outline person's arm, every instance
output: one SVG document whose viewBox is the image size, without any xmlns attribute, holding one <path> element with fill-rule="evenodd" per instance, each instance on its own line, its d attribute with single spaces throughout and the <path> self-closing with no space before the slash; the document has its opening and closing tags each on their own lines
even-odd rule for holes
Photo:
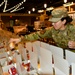
<svg viewBox="0 0 75 75">
<path fill-rule="evenodd" d="M 46 28 L 46 29 L 32 33 L 33 34 L 25 35 L 24 38 L 25 40 L 32 41 L 44 38 L 51 38 L 51 28 Z"/>
<path fill-rule="evenodd" d="M 47 28 L 43 30 L 32 33 L 28 35 L 23 36 L 25 37 L 17 38 L 13 39 L 13 37 L 10 41 L 10 42 L 15 41 L 16 41 L 16 43 L 23 41 L 21 40 L 29 41 L 33 41 L 43 38 L 50 38 L 51 36 L 51 27 L 49 28 Z"/>
<path fill-rule="evenodd" d="M 74 25 L 70 25 L 69 29 L 69 33 L 68 38 L 69 38 L 68 47 L 74 49 L 75 49 L 75 26 Z"/>
</svg>

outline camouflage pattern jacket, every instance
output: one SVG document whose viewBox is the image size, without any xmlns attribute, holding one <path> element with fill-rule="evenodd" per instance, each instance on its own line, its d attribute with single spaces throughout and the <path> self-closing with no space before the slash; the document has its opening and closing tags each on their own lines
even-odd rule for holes
<svg viewBox="0 0 75 75">
<path fill-rule="evenodd" d="M 71 24 L 67 24 L 66 27 L 66 29 L 64 30 L 56 30 L 52 27 L 44 29 L 45 30 L 40 31 L 27 35 L 25 35 L 25 40 L 33 41 L 38 39 L 45 38 L 52 38 L 55 42 L 57 45 L 58 46 L 64 48 L 68 48 L 68 43 L 71 39 L 71 41 L 75 41 L 75 26 Z"/>
</svg>

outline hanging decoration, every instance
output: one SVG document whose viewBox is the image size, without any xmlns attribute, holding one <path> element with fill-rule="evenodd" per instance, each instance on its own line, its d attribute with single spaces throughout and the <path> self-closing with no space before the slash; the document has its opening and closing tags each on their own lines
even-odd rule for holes
<svg viewBox="0 0 75 75">
<path fill-rule="evenodd" d="M 24 0 L 16 5 L 8 9 L 7 10 L 7 6 L 8 2 L 7 4 L 8 0 L 4 0 L 0 5 L 0 7 L 4 4 L 5 4 L 4 7 L 3 12 L 8 12 L 9 10 L 10 13 L 18 11 L 24 9 L 24 7 L 19 8 L 21 7 L 19 6 L 22 6 L 25 1 L 26 3 L 26 0 Z"/>
</svg>

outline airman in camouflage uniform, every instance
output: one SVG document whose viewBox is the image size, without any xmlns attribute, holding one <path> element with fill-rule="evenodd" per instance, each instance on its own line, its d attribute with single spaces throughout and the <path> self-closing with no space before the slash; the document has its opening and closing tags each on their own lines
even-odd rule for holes
<svg viewBox="0 0 75 75">
<path fill-rule="evenodd" d="M 68 48 L 68 43 L 71 39 L 71 41 L 75 41 L 75 29 L 74 25 L 73 25 L 69 23 L 67 23 L 66 26 L 67 27 L 63 30 L 57 29 L 57 30 L 53 27 L 47 28 L 44 30 L 30 34 L 31 35 L 25 35 L 25 39 L 30 41 L 31 40 L 35 40 L 43 38 L 53 38 L 53 39 L 57 45 L 58 46 L 64 48 Z M 57 8 L 59 9 L 54 9 L 52 12 L 52 18 L 49 20 L 54 23 L 59 21 L 61 18 L 69 16 L 68 15 L 67 10 L 64 8 Z"/>
<path fill-rule="evenodd" d="M 72 18 L 68 16 L 68 14 L 66 8 L 65 8 L 61 7 L 63 8 L 58 8 L 53 10 L 51 14 L 52 14 L 52 18 L 49 19 L 49 21 L 51 21 L 53 26 L 45 29 L 41 31 L 36 32 L 28 35 L 25 35 L 24 39 L 27 40 L 31 41 L 43 38 L 53 38 L 53 39 L 57 45 L 58 46 L 64 48 L 74 48 L 75 50 L 75 29 L 74 25 L 70 24 L 70 23 L 72 20 Z"/>
<path fill-rule="evenodd" d="M 57 46 L 62 47 L 62 48 L 67 48 L 68 47 L 68 42 L 69 42 L 69 40 L 75 41 L 75 28 L 74 25 L 72 25 L 70 24 L 70 25 L 67 25 L 66 29 L 61 31 L 60 30 L 56 30 L 53 27 L 50 27 L 50 28 L 46 29 L 44 31 L 39 31 L 40 32 L 32 33 L 33 34 L 27 35 L 25 36 L 25 40 L 33 41 L 33 40 L 41 39 L 41 38 L 53 38 L 54 41 L 55 41 L 55 43 L 57 44 Z M 45 31 L 45 32 L 44 31 Z M 42 32 L 42 33 L 41 33 Z M 44 32 L 44 33 L 43 33 Z"/>
</svg>

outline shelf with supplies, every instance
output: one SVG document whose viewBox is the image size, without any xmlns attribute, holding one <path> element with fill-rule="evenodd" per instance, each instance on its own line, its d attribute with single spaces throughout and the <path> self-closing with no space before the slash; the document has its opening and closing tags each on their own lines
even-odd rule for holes
<svg viewBox="0 0 75 75">
<path fill-rule="evenodd" d="M 75 11 L 75 3 L 71 2 L 69 2 L 65 4 L 62 5 L 67 8 L 68 12 L 72 12 Z"/>
<path fill-rule="evenodd" d="M 67 8 L 69 16 L 72 17 L 73 20 L 72 23 L 73 24 L 75 25 L 75 3 L 71 2 L 72 3 L 67 3 L 65 7 Z"/>
</svg>

